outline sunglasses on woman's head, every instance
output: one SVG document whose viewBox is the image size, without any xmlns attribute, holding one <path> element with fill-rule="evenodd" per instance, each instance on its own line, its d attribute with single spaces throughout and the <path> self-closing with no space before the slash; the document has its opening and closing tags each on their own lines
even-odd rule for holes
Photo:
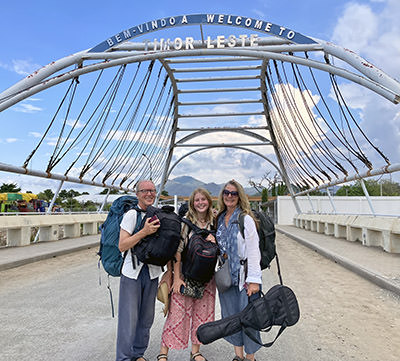
<svg viewBox="0 0 400 361">
<path fill-rule="evenodd" d="M 232 197 L 236 197 L 240 194 L 236 191 L 229 191 L 225 189 L 223 191 L 223 195 L 227 196 L 231 195 Z"/>
</svg>

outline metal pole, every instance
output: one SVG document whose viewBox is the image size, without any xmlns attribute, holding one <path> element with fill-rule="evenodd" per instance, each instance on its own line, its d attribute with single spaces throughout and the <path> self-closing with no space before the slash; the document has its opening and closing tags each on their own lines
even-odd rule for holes
<svg viewBox="0 0 400 361">
<path fill-rule="evenodd" d="M 56 198 L 57 198 L 60 191 L 63 185 L 64 181 L 62 180 L 59 184 L 59 185 L 54 195 L 48 208 L 46 212 L 46 214 L 50 214 L 54 205 Z M 33 243 L 35 243 L 38 241 L 40 232 L 40 229 L 39 229 L 35 236 Z"/>
<path fill-rule="evenodd" d="M 155 203 L 157 205 L 159 201 L 160 197 L 168 178 L 169 174 L 168 170 L 171 164 L 175 143 L 176 136 L 178 127 L 178 90 L 177 85 L 174 74 L 168 64 L 164 60 L 160 60 L 166 71 L 169 76 L 171 84 L 172 84 L 174 100 L 174 118 L 172 126 L 172 130 L 168 155 L 164 167 L 164 169 Z"/>
<path fill-rule="evenodd" d="M 312 209 L 312 211 L 315 215 L 316 211 L 315 210 L 310 196 L 309 193 L 307 193 L 308 199 Z"/>
<path fill-rule="evenodd" d="M 367 200 L 368 201 L 371 212 L 374 216 L 376 215 L 373 207 L 372 202 L 367 189 L 365 185 L 365 183 L 363 179 L 360 180 L 363 191 Z"/>
<path fill-rule="evenodd" d="M 335 214 L 337 213 L 336 208 L 334 204 L 333 197 L 332 197 L 330 192 L 328 187 L 327 189 L 327 193 L 329 197 L 330 202 L 333 210 L 334 215 Z"/>
<path fill-rule="evenodd" d="M 97 212 L 98 213 L 102 212 L 105 205 L 107 201 L 108 197 L 110 193 L 110 188 L 108 188 L 108 190 L 102 203 Z"/>
<path fill-rule="evenodd" d="M 174 204 L 175 212 L 178 213 L 178 196 L 176 195 L 174 195 Z"/>
</svg>

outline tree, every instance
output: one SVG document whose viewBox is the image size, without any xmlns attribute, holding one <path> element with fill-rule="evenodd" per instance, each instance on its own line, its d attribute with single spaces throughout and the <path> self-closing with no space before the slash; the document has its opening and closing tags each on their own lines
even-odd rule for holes
<svg viewBox="0 0 400 361">
<path fill-rule="evenodd" d="M 169 193 L 165 190 L 164 189 L 161 193 L 162 196 L 169 196 Z"/>
<path fill-rule="evenodd" d="M 380 184 L 382 188 L 382 195 L 385 196 L 399 196 L 400 194 L 400 184 L 387 179 L 385 180 L 383 180 Z"/>
<path fill-rule="evenodd" d="M 37 196 L 39 197 L 37 198 L 44 200 L 48 202 L 51 201 L 54 196 L 54 194 L 52 190 L 50 189 L 46 189 L 42 192 L 39 192 Z"/>
<path fill-rule="evenodd" d="M 68 199 L 76 197 L 80 195 L 80 193 L 72 189 L 68 190 L 68 191 L 64 189 L 60 191 L 59 196 L 62 199 Z"/>
<path fill-rule="evenodd" d="M 268 201 L 268 190 L 265 188 L 263 188 L 261 194 L 261 199 L 262 203 L 264 203 Z"/>
<path fill-rule="evenodd" d="M 261 178 L 259 182 L 254 181 L 250 178 L 248 182 L 257 192 L 258 193 L 262 193 L 262 191 L 265 187 L 268 191 L 271 191 L 274 187 L 277 182 L 281 182 L 280 178 L 277 172 L 275 172 L 275 174 L 271 176 L 271 171 L 267 171 Z M 264 186 L 263 182 L 264 183 L 265 181 L 266 185 Z"/>
<path fill-rule="evenodd" d="M 3 183 L 0 187 L 0 193 L 17 193 L 21 191 L 21 190 L 16 183 Z"/>
<path fill-rule="evenodd" d="M 91 212 L 96 211 L 98 207 L 97 206 L 94 202 L 89 200 L 89 201 L 84 202 L 83 205 L 83 210 Z"/>
<path fill-rule="evenodd" d="M 382 190 L 382 195 L 391 196 L 400 195 L 400 184 L 393 182 L 389 180 L 385 180 L 380 183 L 376 180 L 364 180 L 369 196 L 381 196 L 381 188 Z M 357 180 L 354 184 L 342 186 L 336 193 L 337 196 L 365 196 L 362 188 L 361 181 Z"/>
<path fill-rule="evenodd" d="M 114 189 L 111 189 L 109 194 L 119 194 L 119 191 Z M 101 192 L 98 194 L 107 194 L 108 192 L 108 188 L 106 188 Z"/>
</svg>

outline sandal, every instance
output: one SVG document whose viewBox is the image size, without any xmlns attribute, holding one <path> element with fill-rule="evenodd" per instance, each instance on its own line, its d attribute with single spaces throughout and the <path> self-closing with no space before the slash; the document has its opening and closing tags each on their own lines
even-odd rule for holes
<svg viewBox="0 0 400 361">
<path fill-rule="evenodd" d="M 190 356 L 190 361 L 196 361 L 195 358 L 199 356 L 203 357 L 204 359 L 204 361 L 209 361 L 199 352 L 197 352 L 193 354 L 192 353 L 191 351 Z"/>
<path fill-rule="evenodd" d="M 157 360 L 166 359 L 164 360 L 168 361 L 168 355 L 166 354 L 160 354 L 157 356 Z"/>
<path fill-rule="evenodd" d="M 235 356 L 232 361 L 244 361 L 244 359 L 236 355 Z"/>
</svg>

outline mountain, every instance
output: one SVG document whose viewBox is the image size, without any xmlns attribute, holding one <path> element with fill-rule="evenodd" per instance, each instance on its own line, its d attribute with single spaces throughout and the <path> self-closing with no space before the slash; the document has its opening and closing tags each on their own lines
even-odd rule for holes
<svg viewBox="0 0 400 361">
<path fill-rule="evenodd" d="M 217 184 L 213 182 L 211 183 L 205 183 L 194 178 L 190 176 L 182 176 L 167 181 L 165 188 L 169 195 L 190 196 L 193 190 L 200 187 L 207 189 L 213 196 L 218 196 L 224 184 Z M 254 194 L 255 192 L 253 188 L 245 188 L 246 194 Z"/>
</svg>

